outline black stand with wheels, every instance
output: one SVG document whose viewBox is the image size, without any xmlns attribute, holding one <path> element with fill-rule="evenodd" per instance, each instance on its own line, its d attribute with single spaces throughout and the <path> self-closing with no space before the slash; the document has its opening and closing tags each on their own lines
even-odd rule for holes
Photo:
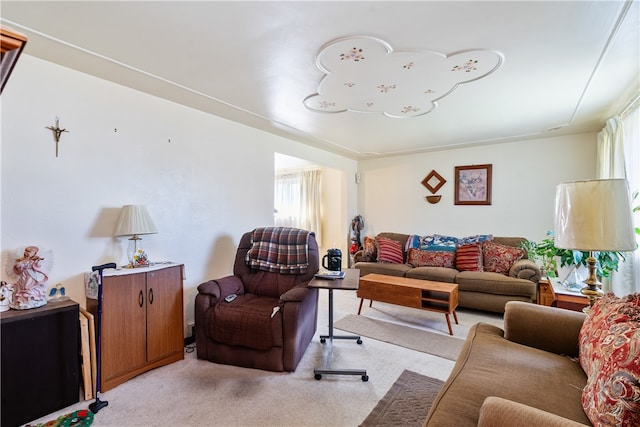
<svg viewBox="0 0 640 427">
<path fill-rule="evenodd" d="M 91 412 L 95 414 L 101 409 L 108 406 L 108 401 L 100 401 L 101 385 L 101 332 L 102 324 L 101 326 L 102 310 L 102 290 L 103 270 L 107 268 L 116 268 L 115 262 L 101 265 L 92 267 L 92 271 L 99 271 L 99 273 L 97 315 L 96 333 L 97 337 L 96 342 L 96 363 L 97 367 L 96 378 L 96 400 L 88 406 Z"/>
<path fill-rule="evenodd" d="M 324 344 L 329 339 L 332 353 L 334 339 L 351 340 L 355 340 L 357 344 L 362 344 L 362 340 L 360 336 L 356 335 L 334 335 L 333 330 L 333 316 L 334 312 L 333 295 L 333 290 L 357 290 L 359 281 L 359 270 L 346 270 L 346 275 L 344 279 L 329 280 L 315 279 L 310 282 L 309 287 L 328 290 L 328 313 L 329 317 L 328 322 L 328 335 L 320 335 L 320 342 Z M 330 375 L 360 375 L 363 382 L 368 381 L 367 371 L 363 369 L 342 369 L 314 368 L 314 379 L 320 380 L 323 374 Z"/>
</svg>

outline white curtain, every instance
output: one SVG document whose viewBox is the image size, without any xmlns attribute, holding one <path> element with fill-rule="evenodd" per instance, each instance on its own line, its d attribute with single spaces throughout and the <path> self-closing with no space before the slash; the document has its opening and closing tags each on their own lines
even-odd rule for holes
<svg viewBox="0 0 640 427">
<path fill-rule="evenodd" d="M 316 241 L 321 246 L 321 170 L 310 170 L 279 175 L 275 176 L 274 201 L 274 225 L 299 228 L 315 232 Z"/>
<path fill-rule="evenodd" d="M 626 178 L 629 184 L 629 189 L 631 193 L 640 189 L 640 110 L 637 105 L 625 111 L 621 116 L 614 117 L 608 120 L 604 129 L 598 134 L 597 159 L 597 177 L 602 179 L 619 178 Z M 613 273 L 607 290 L 613 291 L 616 295 L 621 296 L 640 291 L 640 249 L 626 254 L 626 261 L 620 263 L 618 271 Z M 640 226 L 640 221 L 637 214 L 634 219 L 636 227 Z M 635 204 L 639 204 L 640 200 L 636 199 Z"/>
</svg>

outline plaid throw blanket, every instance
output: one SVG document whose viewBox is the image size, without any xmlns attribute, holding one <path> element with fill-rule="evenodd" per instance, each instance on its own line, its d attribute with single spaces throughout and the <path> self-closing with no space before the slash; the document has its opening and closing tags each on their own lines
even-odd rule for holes
<svg viewBox="0 0 640 427">
<path fill-rule="evenodd" d="M 302 274 L 306 273 L 308 266 L 308 239 L 311 232 L 299 229 L 282 227 L 266 227 L 254 229 L 252 236 L 252 247 L 247 253 L 246 257 L 247 265 L 253 269 L 256 269 L 284 274 Z"/>
</svg>

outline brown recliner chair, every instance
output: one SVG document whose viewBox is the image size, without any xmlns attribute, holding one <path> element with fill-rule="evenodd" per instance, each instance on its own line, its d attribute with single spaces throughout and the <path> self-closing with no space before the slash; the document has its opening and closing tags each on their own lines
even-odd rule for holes
<svg viewBox="0 0 640 427">
<path fill-rule="evenodd" d="M 294 371 L 315 333 L 317 324 L 318 290 L 306 287 L 319 268 L 318 248 L 314 233 L 307 231 L 308 265 L 306 271 L 293 274 L 287 274 L 249 267 L 247 253 L 255 255 L 256 249 L 252 250 L 254 234 L 256 230 L 243 234 L 237 250 L 233 271 L 234 275 L 199 284 L 195 302 L 195 322 L 197 357 L 217 363 L 274 371 Z M 230 302 L 226 302 L 225 297 L 234 294 L 238 296 Z M 273 227 L 266 230 L 293 230 Z M 271 245 L 268 250 L 279 251 Z"/>
</svg>

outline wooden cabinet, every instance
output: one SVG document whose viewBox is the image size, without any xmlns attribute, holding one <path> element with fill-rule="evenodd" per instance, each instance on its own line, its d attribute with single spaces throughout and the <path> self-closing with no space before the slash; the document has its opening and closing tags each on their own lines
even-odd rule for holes
<svg viewBox="0 0 640 427">
<path fill-rule="evenodd" d="M 552 286 L 548 279 L 541 279 L 538 284 L 538 294 L 537 303 L 540 305 L 550 306 L 554 305 L 555 297 Z"/>
<path fill-rule="evenodd" d="M 184 330 L 183 325 L 183 266 L 173 264 L 168 266 L 113 271 L 105 270 L 103 279 L 101 387 L 101 391 L 108 390 L 143 372 L 183 359 Z M 97 300 L 87 299 L 87 308 L 97 314 Z"/>
<path fill-rule="evenodd" d="M 1 335 L 1 425 L 6 427 L 17 426 L 34 420 L 78 402 L 79 398 L 80 373 L 78 355 L 79 319 L 79 305 L 74 301 L 69 300 L 58 302 L 50 302 L 39 308 L 23 310 L 10 310 L 0 314 Z"/>
<path fill-rule="evenodd" d="M 538 284 L 538 304 L 542 305 L 551 306 L 576 311 L 582 311 L 584 307 L 588 306 L 589 302 L 587 297 L 579 293 L 567 291 L 561 286 L 556 285 L 555 289 L 548 279 L 541 279 Z"/>
</svg>

